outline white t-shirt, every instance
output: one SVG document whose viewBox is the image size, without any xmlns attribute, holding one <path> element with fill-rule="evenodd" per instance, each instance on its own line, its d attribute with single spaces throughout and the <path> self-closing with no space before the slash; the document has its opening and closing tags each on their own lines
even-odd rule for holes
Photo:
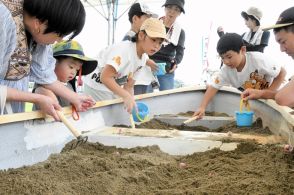
<svg viewBox="0 0 294 195">
<path fill-rule="evenodd" d="M 151 68 L 149 66 L 145 66 L 143 67 L 139 70 L 138 71 L 137 75 L 136 76 L 136 80 L 135 85 L 147 85 L 151 84 L 151 82 L 155 79 L 152 72 Z M 147 54 L 146 56 L 148 57 Z"/>
<path fill-rule="evenodd" d="M 154 79 L 154 78 L 151 68 L 149 66 L 146 66 L 142 67 L 139 71 L 138 69 L 137 78 L 135 84 L 136 85 L 149 85 Z M 125 37 L 125 38 L 128 37 L 132 37 L 136 35 L 137 34 L 133 31 L 131 30 L 129 31 L 128 31 Z M 150 58 L 146 59 L 146 62 L 148 59 Z M 147 54 L 146 56 L 148 57 Z"/>
<path fill-rule="evenodd" d="M 119 85 L 123 85 L 126 83 L 129 76 L 133 74 L 133 79 L 136 80 L 138 72 L 141 68 L 145 66 L 148 55 L 144 53 L 139 59 L 136 48 L 136 43 L 128 41 L 123 41 L 108 47 L 104 51 L 101 57 L 101 60 L 98 65 L 95 71 L 85 77 L 85 84 L 94 89 L 104 91 L 110 91 L 105 85 L 101 83 L 100 78 L 100 74 L 102 69 L 106 64 L 110 65 L 117 71 L 117 75 L 115 79 Z"/>
<path fill-rule="evenodd" d="M 260 52 L 246 52 L 246 62 L 241 72 L 238 72 L 236 68 L 231 68 L 225 65 L 224 65 L 211 83 L 214 88 L 219 89 L 222 87 L 220 86 L 228 85 L 232 86 L 236 88 L 241 88 L 245 89 L 247 88 L 262 89 L 266 88 L 271 85 L 274 78 L 278 76 L 281 70 L 281 66 L 264 54 Z"/>
</svg>

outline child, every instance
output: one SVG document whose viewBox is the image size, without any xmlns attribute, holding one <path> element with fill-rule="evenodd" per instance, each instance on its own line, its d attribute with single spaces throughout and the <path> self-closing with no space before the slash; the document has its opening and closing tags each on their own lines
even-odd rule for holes
<svg viewBox="0 0 294 195">
<path fill-rule="evenodd" d="M 126 40 L 130 41 L 134 35 L 135 37 L 136 33 L 138 33 L 142 24 L 146 19 L 151 17 L 156 18 L 159 16 L 150 11 L 148 6 L 142 3 L 137 2 L 137 3 L 132 4 L 132 5 L 129 10 L 128 14 L 130 23 L 131 23 L 131 28 L 127 33 L 123 39 L 125 42 Z M 134 95 L 143 94 L 147 93 L 147 88 L 151 83 L 152 81 L 158 85 L 159 87 L 159 84 L 157 80 L 154 76 L 152 72 L 157 70 L 157 66 L 155 62 L 151 59 L 147 59 L 146 64 L 147 66 L 142 67 L 141 70 L 138 71 L 137 76 L 138 79 L 136 80 L 134 88 Z"/>
<path fill-rule="evenodd" d="M 42 111 L 53 116 L 57 120 L 59 119 L 56 113 L 55 109 L 61 109 L 59 105 L 49 98 L 39 94 L 28 93 L 28 84 L 30 80 L 38 84 L 42 84 L 45 88 L 50 89 L 55 93 L 65 98 L 75 105 L 78 111 L 84 111 L 94 104 L 93 98 L 85 96 L 79 96 L 69 90 L 59 82 L 56 79 L 54 72 L 55 64 L 55 60 L 52 55 L 52 49 L 50 44 L 60 40 L 65 36 L 70 35 L 69 40 L 80 34 L 85 22 L 85 10 L 80 0 L 69 0 L 65 1 L 55 0 L 16 0 L 12 1 L 0 1 L 0 27 L 1 31 L 0 36 L 0 42 L 2 46 L 0 52 L 0 85 L 7 87 L 7 100 L 12 101 L 12 106 L 13 112 L 20 112 L 24 111 L 24 102 L 29 102 L 36 103 L 40 106 Z"/>
<path fill-rule="evenodd" d="M 72 40 L 70 41 L 62 41 L 58 43 L 53 46 L 53 56 L 57 59 L 56 63 L 55 72 L 57 79 L 61 82 L 68 88 L 72 91 L 76 91 L 75 82 L 69 82 L 77 80 L 75 78 L 78 72 L 78 85 L 81 84 L 81 75 L 87 75 L 94 71 L 97 66 L 97 61 L 93 59 L 89 58 L 85 56 L 82 47 L 77 41 Z M 49 96 L 58 101 L 61 106 L 69 106 L 70 102 L 62 97 L 56 96 L 50 91 L 41 86 L 35 87 L 35 92 L 41 94 Z"/>
<path fill-rule="evenodd" d="M 287 9 L 280 14 L 279 18 L 276 23 L 276 25 L 266 28 L 264 30 L 274 29 L 275 38 L 280 45 L 281 52 L 285 52 L 294 59 L 294 7 L 292 7 Z M 291 79 L 290 82 L 278 91 L 272 90 L 266 90 L 262 91 L 249 89 L 244 91 L 241 96 L 246 99 L 258 99 L 262 98 L 267 99 L 275 99 L 278 104 L 285 106 L 294 107 L 294 79 Z"/>
<path fill-rule="evenodd" d="M 159 50 L 166 37 L 165 29 L 163 23 L 157 19 L 151 18 L 145 20 L 140 28 L 140 30 L 132 40 L 133 41 L 124 41 L 117 44 L 113 45 L 105 50 L 101 67 L 98 66 L 97 70 L 85 78 L 85 92 L 91 95 L 96 101 L 99 100 L 111 99 L 115 98 L 114 94 L 115 94 L 123 98 L 124 104 L 128 112 L 130 113 L 135 105 L 135 101 L 133 95 L 134 80 L 136 80 L 136 74 L 146 63 L 147 55 L 152 55 Z"/>
<path fill-rule="evenodd" d="M 158 17 L 158 15 L 152 12 L 146 4 L 139 2 L 133 4 L 132 5 L 129 10 L 128 14 L 129 20 L 131 24 L 131 28 L 124 37 L 123 40 L 123 41 L 127 40 L 131 40 L 132 37 L 136 35 L 136 33 L 138 33 L 143 22 L 147 19 L 151 17 L 156 18 Z"/>
<path fill-rule="evenodd" d="M 212 84 L 208 88 L 206 92 L 199 108 L 194 114 L 194 116 L 198 116 L 200 118 L 205 114 L 205 110 L 208 104 L 218 91 L 222 86 L 227 84 L 240 89 L 243 90 L 248 88 L 252 88 L 260 90 L 267 88 L 273 90 L 277 90 L 280 86 L 284 79 L 286 73 L 284 69 L 271 60 L 262 53 L 258 52 L 246 52 L 246 48 L 243 41 L 241 36 L 235 33 L 227 33 L 222 36 L 218 42 L 217 46 L 217 50 L 222 59 L 222 60 L 225 65 L 221 69 L 218 76 L 217 76 Z"/>
</svg>

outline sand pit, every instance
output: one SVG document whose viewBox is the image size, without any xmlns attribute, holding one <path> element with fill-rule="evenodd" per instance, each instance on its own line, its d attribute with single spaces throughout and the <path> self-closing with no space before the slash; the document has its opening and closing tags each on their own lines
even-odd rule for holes
<svg viewBox="0 0 294 195">
<path fill-rule="evenodd" d="M 241 142 L 236 150 L 227 152 L 221 151 L 217 149 L 185 156 L 172 156 L 162 152 L 157 146 L 143 147 L 128 149 L 122 149 L 114 147 L 104 146 L 98 143 L 87 143 L 73 150 L 68 150 L 66 146 L 62 153 L 50 156 L 47 161 L 30 166 L 16 169 L 11 169 L 4 171 L 0 171 L 0 192 L 4 194 L 294 194 L 294 158 L 292 154 L 285 154 L 279 145 L 261 145 L 251 142 Z M 255 133 L 267 131 L 259 127 L 254 126 Z M 237 128 L 232 124 L 229 131 L 235 128 L 238 132 L 246 131 Z M 144 124 L 145 129 L 147 124 Z"/>
<path fill-rule="evenodd" d="M 65 151 L 57 155 L 53 155 L 46 161 L 32 166 L 0 172 L 0 191 L 4 194 L 294 194 L 294 165 L 293 156 L 284 154 L 280 147 L 272 146 L 262 146 L 251 143 L 242 143 L 235 151 L 227 152 L 223 152 L 219 150 L 213 150 L 186 156 L 171 156 L 161 152 L 157 146 L 131 149 L 118 149 L 114 147 L 107 147 L 97 144 L 85 144 L 71 151 Z"/>
</svg>

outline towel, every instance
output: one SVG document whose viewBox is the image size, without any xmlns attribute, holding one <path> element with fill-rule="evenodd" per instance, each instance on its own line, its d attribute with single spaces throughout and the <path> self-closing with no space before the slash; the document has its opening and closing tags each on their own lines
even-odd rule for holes
<svg viewBox="0 0 294 195">
<path fill-rule="evenodd" d="M 249 43 L 253 45 L 260 45 L 262 36 L 263 35 L 263 31 L 261 27 L 259 27 L 257 31 L 255 33 L 251 40 L 250 40 L 252 32 L 253 31 L 246 32 L 243 37 L 244 40 Z"/>
<path fill-rule="evenodd" d="M 171 43 L 176 46 L 178 45 L 179 38 L 181 33 L 182 28 L 181 28 L 180 24 L 175 21 L 173 25 L 172 25 L 167 33 L 167 39 L 169 43 Z M 160 20 L 164 20 L 164 17 L 161 17 Z"/>
</svg>

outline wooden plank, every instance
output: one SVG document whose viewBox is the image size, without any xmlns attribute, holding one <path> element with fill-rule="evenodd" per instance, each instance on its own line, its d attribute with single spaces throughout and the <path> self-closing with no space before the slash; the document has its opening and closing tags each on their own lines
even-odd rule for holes
<svg viewBox="0 0 294 195">
<path fill-rule="evenodd" d="M 18 113 L 6 115 L 0 115 L 0 125 L 15 122 L 17 122 L 29 120 L 46 118 L 46 120 L 53 120 L 51 116 L 46 115 L 40 111 L 31 111 L 33 112 L 28 112 Z M 202 86 L 198 86 L 196 87 L 186 87 L 169 90 L 158 92 L 139 95 L 135 96 L 135 100 L 140 100 L 145 98 L 149 98 L 170 94 L 179 93 L 187 91 L 200 90 L 204 89 L 206 88 Z M 118 98 L 116 99 L 107 100 L 101 101 L 97 101 L 96 104 L 90 109 L 93 109 L 110 105 L 121 103 L 123 102 L 122 98 Z M 72 111 L 71 107 L 63 107 L 63 111 L 65 115 L 68 115 L 72 113 Z"/>
<path fill-rule="evenodd" d="M 114 135 L 134 136 L 151 137 L 158 137 L 171 138 L 182 137 L 186 139 L 205 140 L 222 140 L 226 139 L 233 140 L 252 140 L 258 142 L 256 143 L 265 144 L 269 144 L 286 143 L 286 142 L 281 136 L 273 135 L 258 135 L 244 134 L 230 133 L 232 132 L 226 133 L 205 132 L 193 131 L 180 131 L 175 129 L 171 130 L 157 129 L 142 129 L 136 128 L 136 129 L 116 127 L 107 127 L 101 132 L 104 136 L 105 134 Z"/>
<path fill-rule="evenodd" d="M 193 117 L 190 118 L 186 116 L 176 115 L 162 114 L 164 115 L 155 115 L 154 118 L 155 119 L 173 126 L 190 126 L 188 127 L 202 126 L 211 129 L 215 129 L 233 122 L 235 121 L 235 117 L 229 116 L 224 117 L 222 116 L 204 116 L 200 119 L 197 119 L 197 120 Z"/>
</svg>

